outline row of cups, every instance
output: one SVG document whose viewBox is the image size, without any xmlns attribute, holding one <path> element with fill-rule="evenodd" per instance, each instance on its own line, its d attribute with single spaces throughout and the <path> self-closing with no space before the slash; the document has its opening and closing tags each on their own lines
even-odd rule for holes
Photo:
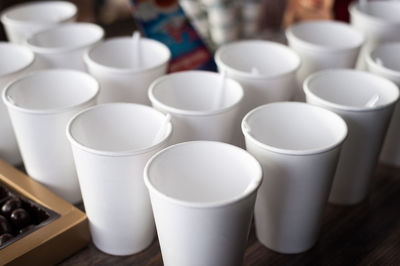
<svg viewBox="0 0 400 266">
<path fill-rule="evenodd" d="M 331 51 L 313 38 L 314 45 L 306 45 L 304 40 L 314 32 L 338 36 L 347 25 L 336 22 L 310 22 L 296 25 L 303 37 L 302 45 L 313 57 L 306 57 L 289 41 L 290 47 L 267 41 L 244 41 L 225 45 L 216 52 L 215 58 L 221 74 L 199 71 L 190 71 L 148 78 L 165 51 L 163 44 L 143 45 L 147 40 L 138 36 L 106 40 L 81 53 L 78 59 L 83 61 L 92 54 L 96 54 L 101 75 L 91 71 L 88 60 L 86 65 L 90 74 L 55 65 L 50 69 L 26 74 L 38 55 L 33 55 L 29 48 L 3 43 L 8 50 L 0 56 L 5 59 L 1 79 L 7 81 L 3 94 L 28 174 L 71 202 L 78 202 L 81 189 L 94 243 L 102 251 L 116 255 L 129 255 L 144 249 L 151 243 L 157 230 L 165 265 L 231 265 L 240 264 L 254 208 L 257 238 L 267 247 L 283 253 L 295 253 L 307 250 L 315 243 L 323 210 L 327 200 L 334 203 L 355 204 L 365 198 L 386 130 L 398 96 L 398 88 L 389 80 L 363 71 L 341 69 L 320 71 L 307 77 L 303 86 L 308 104 L 289 102 L 296 90 L 296 71 L 307 65 L 325 62 L 320 68 L 329 68 L 329 63 L 341 57 L 341 42 L 322 37 L 322 41 L 332 40 L 331 46 L 340 46 Z M 383 44 L 369 54 L 368 62 L 378 70 L 398 77 L 398 61 L 394 60 L 399 44 Z M 145 98 L 124 96 L 95 103 L 109 87 L 111 97 L 118 96 L 120 87 L 135 94 L 142 79 L 149 78 L 140 93 Z M 241 149 L 221 142 L 228 142 L 247 149 L 248 153 Z M 117 101 L 137 103 L 106 103 Z M 357 53 L 351 58 L 354 63 L 357 57 Z M 143 62 L 152 62 L 145 68 Z"/>
</svg>

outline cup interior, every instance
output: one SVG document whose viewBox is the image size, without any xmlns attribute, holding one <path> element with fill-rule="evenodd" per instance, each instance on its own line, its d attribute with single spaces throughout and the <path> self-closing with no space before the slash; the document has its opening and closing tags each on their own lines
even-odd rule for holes
<svg viewBox="0 0 400 266">
<path fill-rule="evenodd" d="M 103 38 L 104 32 L 101 27 L 94 24 L 88 23 L 68 23 L 57 27 L 53 28 L 35 34 L 27 40 L 28 44 L 36 50 L 41 49 L 45 51 L 59 48 L 60 49 L 71 49 L 83 47 L 88 46 L 95 43 Z"/>
<path fill-rule="evenodd" d="M 329 149 L 337 145 L 343 141 L 347 134 L 347 128 L 345 122 L 337 115 L 330 111 L 303 103 L 287 102 L 281 102 L 264 105 L 255 109 L 247 114 L 243 120 L 242 124 L 242 128 L 246 137 L 249 137 L 269 149 L 280 153 L 297 154 L 304 154 L 321 152 Z"/>
<path fill-rule="evenodd" d="M 238 103 L 243 96 L 243 91 L 240 84 L 229 78 L 223 79 L 222 75 L 216 73 L 204 71 L 186 71 L 186 72 L 171 74 L 162 77 L 153 83 L 150 89 L 150 100 L 159 102 L 168 108 L 174 108 L 176 112 L 183 111 L 199 111 L 201 112 L 214 110 L 218 110 L 232 106 Z"/>
<path fill-rule="evenodd" d="M 34 54 L 26 47 L 10 43 L 0 42 L 0 77 L 9 74 L 16 72 L 25 68 L 33 62 L 34 58 Z"/>
<path fill-rule="evenodd" d="M 324 47 L 341 48 L 350 48 L 357 47 L 361 45 L 363 41 L 363 36 L 358 32 L 354 29 L 348 25 L 344 23 L 328 21 L 309 21 L 296 24 L 288 29 L 288 38 L 293 37 L 300 41 L 310 44 Z"/>
<path fill-rule="evenodd" d="M 165 128 L 165 136 L 155 143 L 155 138 L 165 119 L 165 115 L 148 106 L 128 103 L 113 103 L 111 104 L 102 104 L 84 111 L 79 114 L 70 122 L 69 133 L 72 138 L 76 142 L 82 146 L 98 153 L 116 153 L 120 155 L 123 153 L 132 153 L 155 146 L 163 141 L 170 135 L 172 128 L 170 122 Z"/>
<path fill-rule="evenodd" d="M 377 95 L 379 96 L 378 100 L 375 105 L 376 108 L 384 106 L 393 103 L 398 99 L 399 93 L 398 89 L 395 84 L 388 80 L 379 76 L 366 72 L 355 70 L 337 69 L 335 70 L 321 71 L 309 77 L 305 82 L 305 90 L 306 96 L 308 93 L 317 97 L 327 103 L 343 109 L 368 109 L 367 104 L 371 99 Z"/>
<path fill-rule="evenodd" d="M 218 142 L 198 141 L 177 144 L 166 149 L 159 153 L 149 161 L 148 165 L 145 170 L 145 178 L 148 186 L 165 196 L 171 199 L 190 204 L 215 204 L 232 201 L 244 196 L 247 192 L 253 191 L 257 188 L 261 181 L 261 168 L 257 161 L 249 154 L 245 151 L 235 146 Z"/>
<path fill-rule="evenodd" d="M 270 77 L 277 76 L 293 72 L 300 66 L 300 58 L 291 50 L 287 47 L 278 43 L 254 40 L 255 41 L 240 41 L 221 46 L 216 53 L 216 60 L 218 65 L 228 68 L 250 75 L 256 69 L 258 73 L 257 76 L 266 77 Z"/>
<path fill-rule="evenodd" d="M 371 16 L 377 18 L 387 21 L 391 22 L 400 23 L 400 2 L 391 0 L 393 1 L 365 1 L 368 3 L 364 6 L 366 7 L 362 9 L 358 3 L 358 10 Z"/>
<path fill-rule="evenodd" d="M 24 109 L 27 111 L 39 111 L 48 112 L 73 107 L 87 102 L 95 97 L 99 90 L 99 86 L 96 80 L 88 74 L 72 70 L 43 70 L 23 77 L 15 81 L 8 86 L 5 92 L 6 99 L 9 105 Z"/>
<path fill-rule="evenodd" d="M 67 20 L 75 16 L 77 12 L 77 9 L 75 5 L 69 2 L 65 1 L 41 1 L 41 2 L 22 4 L 11 8 L 4 13 L 4 17 L 7 21 L 24 22 L 51 23 L 56 23 Z"/>
<path fill-rule="evenodd" d="M 377 47 L 376 49 L 371 52 L 371 59 L 378 64 L 382 64 L 382 66 L 389 69 L 400 73 L 400 42 L 398 43 L 387 43 Z"/>
<path fill-rule="evenodd" d="M 88 59 L 97 64 L 107 67 L 117 69 L 134 69 L 143 70 L 159 66 L 167 63 L 170 58 L 170 52 L 168 48 L 160 42 L 153 40 L 141 38 L 139 44 L 139 53 L 133 49 L 135 47 L 133 38 L 123 37 L 125 38 L 118 38 L 110 39 L 91 49 L 88 53 Z M 140 55 L 139 60 L 137 55 Z"/>
</svg>

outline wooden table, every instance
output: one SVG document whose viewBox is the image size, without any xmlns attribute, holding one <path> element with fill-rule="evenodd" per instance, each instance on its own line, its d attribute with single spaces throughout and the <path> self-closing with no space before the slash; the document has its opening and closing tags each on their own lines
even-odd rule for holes
<svg viewBox="0 0 400 266">
<path fill-rule="evenodd" d="M 400 265 L 400 169 L 386 165 L 378 165 L 369 196 L 363 203 L 353 206 L 340 206 L 328 204 L 325 213 L 319 239 L 315 246 L 307 252 L 295 255 L 285 255 L 274 252 L 261 245 L 256 239 L 253 228 L 250 233 L 244 260 L 244 265 Z M 59 265 L 163 265 L 158 241 L 156 239 L 148 249 L 136 255 L 119 257 L 105 254 L 96 249 L 92 244 L 64 261 Z"/>
</svg>

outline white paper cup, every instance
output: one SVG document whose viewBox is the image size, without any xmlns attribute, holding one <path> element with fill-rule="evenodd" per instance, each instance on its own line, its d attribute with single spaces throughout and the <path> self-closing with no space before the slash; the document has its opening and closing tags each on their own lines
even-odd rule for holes
<svg viewBox="0 0 400 266">
<path fill-rule="evenodd" d="M 32 70 L 32 66 L 34 63 L 35 57 L 33 53 L 27 48 L 17 44 L 8 43 L 4 42 L 0 42 L 0 90 L 2 91 L 9 82 Z M 8 113 L 7 109 L 2 100 L 0 102 L 0 158 L 13 165 L 17 165 L 22 163 L 22 160 L 14 133 Z"/>
<path fill-rule="evenodd" d="M 102 90 L 99 96 L 99 103 L 116 102 L 128 102 L 151 105 L 147 95 L 148 88 L 152 81 L 166 73 L 171 54 L 169 48 L 160 42 L 151 39 L 141 38 L 139 44 L 140 49 L 138 53 L 135 48 L 133 37 L 119 37 L 107 40 L 87 51 L 83 57 L 90 73 L 100 82 Z"/>
<path fill-rule="evenodd" d="M 36 55 L 36 57 L 40 64 L 45 68 L 68 68 L 83 71 L 87 71 L 83 60 L 83 56 L 86 50 L 99 43 L 104 38 L 104 30 L 98 25 L 90 23 L 69 23 L 33 34 L 30 38 L 27 39 L 27 45 Z"/>
<path fill-rule="evenodd" d="M 351 25 L 365 35 L 366 41 L 361 51 L 357 64 L 357 68 L 362 69 L 366 69 L 366 65 L 365 58 L 369 52 L 373 49 L 380 43 L 391 41 L 400 41 L 400 2 L 395 0 L 388 1 L 363 1 L 366 6 L 360 6 L 360 2 L 352 3 L 349 7 Z"/>
<path fill-rule="evenodd" d="M 251 111 L 244 118 L 242 124 L 242 130 L 246 140 L 246 148 L 263 166 L 264 180 L 258 192 L 255 208 L 255 220 L 256 236 L 262 244 L 275 251 L 283 253 L 298 253 L 310 249 L 315 243 L 318 237 L 322 215 L 327 201 L 342 144 L 347 134 L 347 128 L 345 122 L 336 114 L 318 107 L 296 102 L 279 102 L 261 106 Z"/>
<path fill-rule="evenodd" d="M 149 89 L 149 97 L 153 107 L 163 112 L 171 115 L 174 128 L 174 132 L 172 138 L 171 143 L 175 143 L 196 140 L 209 140 L 225 142 L 232 142 L 233 131 L 238 129 L 235 126 L 240 105 L 243 95 L 243 90 L 239 83 L 229 78 L 223 79 L 223 76 L 216 73 L 204 71 L 187 71 L 176 73 L 163 76 L 152 83 Z"/>
<path fill-rule="evenodd" d="M 145 183 L 149 191 L 164 265 L 169 266 L 181 265 L 202 266 L 228 266 L 241 265 L 250 227 L 257 190 L 262 180 L 262 172 L 259 163 L 247 152 L 233 145 L 218 142 L 202 141 L 195 141 L 177 144 L 161 151 L 150 159 L 144 171 Z"/>
<path fill-rule="evenodd" d="M 77 8 L 73 3 L 65 1 L 41 1 L 37 2 L 33 2 L 16 5 L 5 10 L 1 15 L 1 21 L 4 26 L 8 40 L 15 43 L 24 44 L 27 39 L 34 33 L 44 30 L 62 23 L 72 22 L 76 20 L 77 12 Z"/>
<path fill-rule="evenodd" d="M 400 42 L 394 42 L 392 43 L 387 43 L 379 45 L 367 55 L 366 60 L 368 71 L 386 78 L 394 82 L 400 88 Z M 399 104 L 397 103 L 387 132 L 380 156 L 380 160 L 385 163 L 400 166 L 400 110 Z"/>
<path fill-rule="evenodd" d="M 303 81 L 311 74 L 320 70 L 336 68 L 354 68 L 356 64 L 357 58 L 361 47 L 364 42 L 364 38 L 362 34 L 347 24 L 341 22 L 321 20 L 315 21 L 301 22 L 290 27 L 285 31 L 289 46 L 301 57 L 302 64 L 298 72 L 298 90 L 296 94 L 295 100 L 301 101 L 305 101 L 305 96 L 302 87 Z"/>
<path fill-rule="evenodd" d="M 67 135 L 71 144 L 81 187 L 85 209 L 89 222 L 92 239 L 96 247 L 102 251 L 114 255 L 130 255 L 141 251 L 150 245 L 155 236 L 155 227 L 149 197 L 143 181 L 143 170 L 148 159 L 167 145 L 167 142 L 172 130 L 171 123 L 166 124 L 164 133 L 160 139 L 154 140 L 165 119 L 164 115 L 148 106 L 129 103 L 113 103 L 99 105 L 83 111 L 75 116 L 67 126 Z"/>
<path fill-rule="evenodd" d="M 329 199 L 330 203 L 343 204 L 355 204 L 360 202 L 366 197 L 369 187 L 370 181 L 375 169 L 378 157 L 394 108 L 399 96 L 398 88 L 393 82 L 373 74 L 357 70 L 341 69 L 327 70 L 315 73 L 305 80 L 304 87 L 307 102 L 330 110 L 338 114 L 346 121 L 349 131 L 348 138 L 344 144 Z"/>
<path fill-rule="evenodd" d="M 281 44 L 267 41 L 257 40 L 250 40 L 246 41 L 240 41 L 221 46 L 216 52 L 215 59 L 219 72 L 225 72 L 227 76 L 239 82 L 242 86 L 244 90 L 244 95 L 237 123 L 237 129 L 234 137 L 236 146 L 244 146 L 244 141 L 240 129 L 240 123 L 245 114 L 255 107 L 268 103 L 279 101 L 286 101 L 291 99 L 297 89 L 296 72 L 300 65 L 300 58 L 289 48 Z"/>
<path fill-rule="evenodd" d="M 3 100 L 8 108 L 11 120 L 27 173 L 32 177 L 66 200 L 72 203 L 77 203 L 81 201 L 81 196 L 70 146 L 65 135 L 65 130 L 67 123 L 72 116 L 83 109 L 95 104 L 95 99 L 99 90 L 99 86 L 96 80 L 87 74 L 82 72 L 62 69 L 58 70 L 43 70 L 26 75 L 10 83 L 3 92 Z"/>
</svg>

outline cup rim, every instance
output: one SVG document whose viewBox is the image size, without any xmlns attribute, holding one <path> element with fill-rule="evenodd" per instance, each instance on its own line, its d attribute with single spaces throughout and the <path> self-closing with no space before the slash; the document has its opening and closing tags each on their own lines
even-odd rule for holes
<svg viewBox="0 0 400 266">
<path fill-rule="evenodd" d="M 326 69 L 328 70 L 323 70 L 312 74 L 306 78 L 303 84 L 303 90 L 306 96 L 311 95 L 327 106 L 335 109 L 352 112 L 369 112 L 387 108 L 389 106 L 395 103 L 399 100 L 399 89 L 396 84 L 392 81 L 388 79 L 375 74 L 364 71 L 353 69 Z M 340 72 L 352 72 L 370 76 L 376 79 L 379 79 L 385 82 L 394 88 L 397 94 L 395 99 L 388 102 L 386 104 L 378 105 L 372 107 L 362 106 L 358 107 L 334 103 L 324 99 L 312 92 L 312 91 L 309 85 L 311 82 L 320 76 L 330 73 L 335 72 Z"/>
<path fill-rule="evenodd" d="M 86 65 L 92 65 L 98 68 L 102 71 L 108 72 L 116 74 L 134 74 L 151 71 L 156 69 L 161 68 L 170 61 L 172 55 L 170 49 L 166 45 L 159 41 L 143 37 L 141 37 L 140 41 L 150 42 L 157 45 L 164 50 L 167 54 L 166 58 L 155 65 L 150 67 L 137 69 L 131 68 L 123 68 L 115 67 L 104 65 L 92 59 L 90 55 L 92 51 L 103 44 L 115 41 L 130 40 L 133 38 L 127 36 L 114 37 L 107 39 L 98 45 L 92 47 L 85 51 L 84 56 L 83 54 L 83 59 Z"/>
<path fill-rule="evenodd" d="M 364 12 L 360 10 L 358 1 L 357 1 L 350 3 L 350 5 L 348 7 L 348 11 L 351 16 L 355 16 L 353 15 L 359 16 L 372 21 L 376 23 L 384 24 L 399 25 L 400 23 L 400 21 L 386 21 L 385 19 L 378 17 L 372 15 Z M 380 2 L 376 0 L 375 4 Z M 390 2 L 397 2 L 395 1 L 387 1 Z M 367 3 L 368 5 L 368 0 Z"/>
<path fill-rule="evenodd" d="M 29 24 L 39 25 L 50 24 L 56 24 L 66 22 L 77 17 L 77 15 L 78 9 L 76 5 L 71 2 L 61 0 L 59 1 L 52 0 L 50 1 L 45 1 L 47 2 L 42 1 L 38 2 L 30 2 L 22 3 L 15 5 L 11 6 L 3 11 L 0 15 L 0 21 L 4 24 L 12 25 L 12 24 L 16 25 Z M 29 20 L 17 20 L 9 17 L 9 12 L 22 8 L 24 8 L 32 6 L 37 6 L 45 4 L 56 4 L 61 4 L 70 7 L 72 11 L 70 15 L 60 20 L 59 20 L 52 22 L 31 21 Z"/>
<path fill-rule="evenodd" d="M 199 70 L 190 70 L 183 72 L 178 72 L 165 75 L 158 78 L 151 83 L 148 90 L 148 97 L 153 104 L 153 102 L 160 106 L 169 113 L 178 115 L 187 116 L 209 116 L 222 113 L 227 112 L 233 109 L 240 104 L 244 96 L 244 92 L 242 86 L 236 81 L 228 77 L 225 77 L 228 81 L 237 85 L 240 90 L 241 95 L 237 101 L 226 107 L 209 110 L 196 110 L 180 109 L 166 104 L 162 102 L 154 95 L 154 91 L 159 84 L 167 80 L 172 76 L 191 74 L 222 76 L 218 73 L 209 71 Z"/>
<path fill-rule="evenodd" d="M 241 41 L 236 41 L 222 46 L 217 49 L 214 56 L 216 64 L 222 69 L 227 70 L 232 73 L 240 77 L 255 80 L 269 80 L 278 79 L 292 74 L 296 72 L 300 68 L 301 64 L 301 60 L 298 54 L 291 49 L 287 46 L 277 42 L 262 40 L 243 40 Z M 221 58 L 221 54 L 230 46 L 241 44 L 242 43 L 246 43 L 253 44 L 258 43 L 262 44 L 271 45 L 282 48 L 289 52 L 296 60 L 295 66 L 291 69 L 287 71 L 280 73 L 272 75 L 258 75 L 256 76 L 251 73 L 242 71 L 232 67 L 224 63 Z"/>
<path fill-rule="evenodd" d="M 264 149 L 268 150 L 275 153 L 296 156 L 313 155 L 328 152 L 338 147 L 344 142 L 348 135 L 348 128 L 346 122 L 340 116 L 333 112 L 318 106 L 312 105 L 306 103 L 300 102 L 274 102 L 256 107 L 246 114 L 242 120 L 241 125 L 242 132 L 244 136 Z M 343 134 L 333 143 L 319 148 L 315 148 L 303 150 L 298 150 L 283 148 L 276 147 L 262 142 L 257 139 L 249 132 L 246 121 L 255 113 L 262 109 L 266 108 L 266 106 L 279 105 L 283 105 L 281 104 L 302 106 L 307 108 L 311 108 L 317 110 L 324 113 L 329 116 L 334 117 L 342 126 L 343 130 Z"/>
<path fill-rule="evenodd" d="M 335 53 L 344 51 L 348 51 L 358 49 L 362 46 L 365 41 L 364 35 L 360 32 L 356 30 L 346 23 L 338 21 L 318 20 L 313 20 L 311 21 L 306 21 L 295 24 L 291 26 L 285 30 L 286 38 L 289 40 L 295 41 L 305 49 L 310 49 L 318 51 L 321 51 L 329 53 Z M 349 31 L 351 31 L 358 40 L 353 44 L 342 47 L 329 46 L 325 46 L 318 44 L 313 43 L 309 41 L 303 39 L 297 36 L 294 31 L 296 29 L 307 25 L 311 25 L 314 24 L 318 24 L 333 25 L 336 27 L 340 27 Z"/>
<path fill-rule="evenodd" d="M 82 115 L 86 113 L 91 112 L 95 109 L 106 108 L 110 106 L 121 106 L 123 105 L 128 106 L 133 106 L 141 108 L 145 108 L 161 115 L 165 116 L 163 113 L 149 106 L 140 104 L 121 102 L 116 102 L 110 103 L 99 104 L 85 109 L 79 112 L 72 117 L 69 121 L 66 127 L 66 133 L 67 137 L 71 143 L 81 150 L 98 156 L 111 157 L 125 157 L 137 155 L 149 152 L 155 150 L 164 145 L 169 140 L 171 136 L 173 131 L 173 127 L 170 121 L 167 132 L 157 143 L 139 149 L 135 149 L 116 151 L 110 151 L 91 148 L 81 143 L 73 136 L 72 131 L 72 127 L 74 122 Z"/>
<path fill-rule="evenodd" d="M 36 57 L 34 53 L 28 48 L 25 46 L 18 44 L 8 42 L 0 41 L 0 46 L 18 47 L 18 49 L 24 50 L 28 53 L 30 58 L 27 64 L 22 67 L 12 71 L 4 73 L 0 76 L 9 76 L 24 70 L 31 66 L 32 66 L 36 59 Z"/>
<path fill-rule="evenodd" d="M 263 176 L 263 172 L 262 168 L 260 164 L 250 153 L 245 150 L 241 148 L 227 143 L 215 141 L 199 140 L 194 141 L 183 142 L 176 144 L 170 146 L 158 152 L 151 157 L 146 164 L 144 171 L 144 182 L 149 191 L 154 192 L 158 196 L 170 202 L 184 207 L 200 209 L 205 208 L 217 208 L 226 206 L 234 204 L 248 197 L 257 191 L 260 186 L 262 182 Z M 218 145 L 225 146 L 235 152 L 239 152 L 245 154 L 253 163 L 256 168 L 256 177 L 254 180 L 255 185 L 250 189 L 244 193 L 237 195 L 228 199 L 221 200 L 212 202 L 197 202 L 182 200 L 175 198 L 164 193 L 158 190 L 153 184 L 149 175 L 150 168 L 158 156 L 170 150 L 183 145 L 194 145 L 200 143 L 206 143 L 209 145 Z"/>
<path fill-rule="evenodd" d="M 399 47 L 399 52 L 400 50 L 400 42 L 385 42 L 367 53 L 366 58 L 367 65 L 373 66 L 375 68 L 381 71 L 381 72 L 394 77 L 398 79 L 400 79 L 400 72 L 384 66 L 375 62 L 372 57 L 373 53 L 382 47 L 386 46 L 390 46 L 395 45 Z"/>
<path fill-rule="evenodd" d="M 70 23 L 66 23 L 61 25 L 57 27 L 52 27 L 46 30 L 38 32 L 29 37 L 26 41 L 27 46 L 35 52 L 43 54 L 49 54 L 69 52 L 71 51 L 78 50 L 87 46 L 91 46 L 96 44 L 100 42 L 104 37 L 104 29 L 98 25 L 93 23 L 85 22 L 72 22 Z M 80 44 L 76 46 L 62 47 L 46 47 L 34 44 L 32 42 L 38 35 L 47 34 L 51 32 L 56 32 L 63 28 L 81 28 L 82 26 L 87 28 L 91 28 L 90 30 L 96 31 L 100 35 L 95 38 L 89 42 Z"/>
<path fill-rule="evenodd" d="M 7 107 L 16 110 L 20 112 L 38 115 L 47 115 L 65 112 L 74 109 L 78 107 L 82 107 L 86 105 L 98 96 L 100 90 L 100 86 L 97 80 L 90 75 L 84 72 L 71 69 L 46 69 L 44 70 L 40 70 L 31 72 L 20 77 L 8 83 L 5 87 L 2 93 L 2 98 Z M 17 83 L 24 80 L 31 78 L 32 76 L 48 74 L 52 72 L 65 72 L 74 73 L 85 77 L 91 80 L 95 86 L 95 93 L 88 98 L 84 101 L 77 104 L 59 108 L 43 109 L 32 109 L 19 106 L 12 103 L 8 98 L 8 91 Z"/>
</svg>

